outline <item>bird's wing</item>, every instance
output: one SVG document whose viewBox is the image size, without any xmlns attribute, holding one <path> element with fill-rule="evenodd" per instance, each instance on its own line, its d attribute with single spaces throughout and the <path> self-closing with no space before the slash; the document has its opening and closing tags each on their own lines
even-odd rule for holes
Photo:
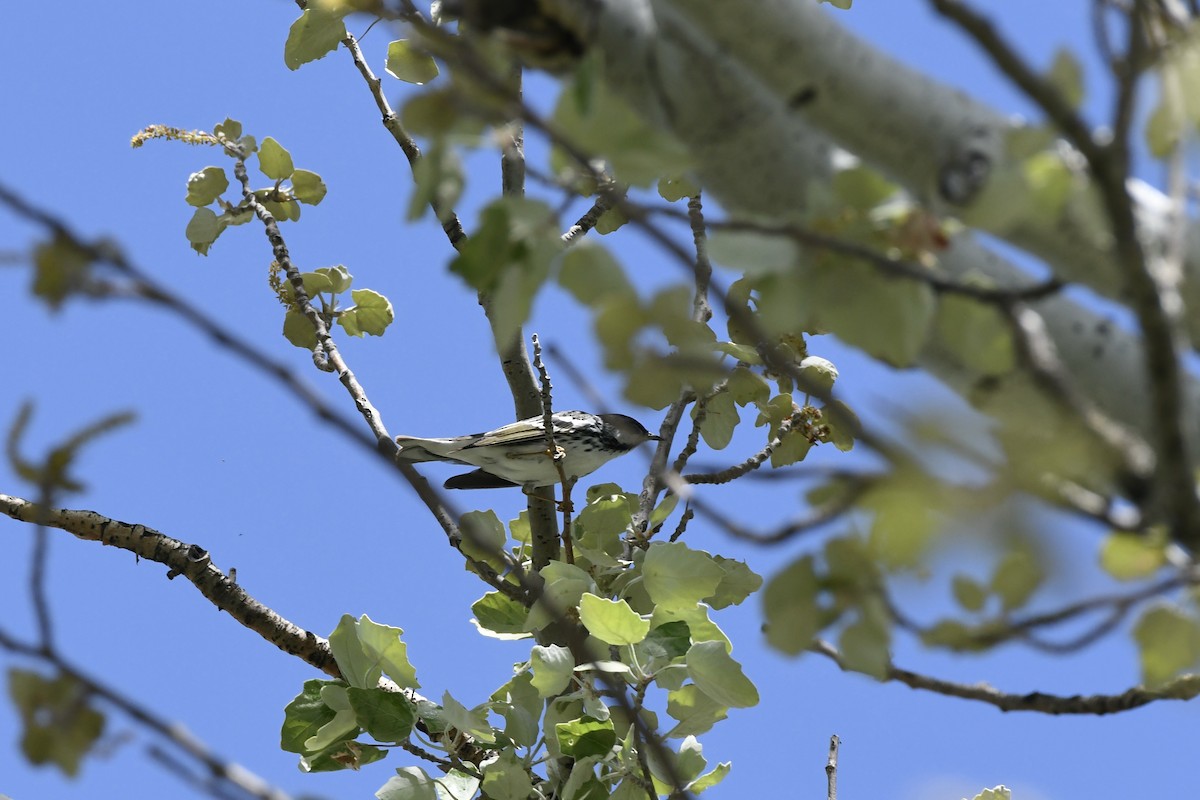
<svg viewBox="0 0 1200 800">
<path fill-rule="evenodd" d="M 531 444 L 545 443 L 545 436 L 541 418 L 531 418 L 512 423 L 476 436 L 463 449 L 477 448 L 497 445 L 516 446 Z"/>
</svg>

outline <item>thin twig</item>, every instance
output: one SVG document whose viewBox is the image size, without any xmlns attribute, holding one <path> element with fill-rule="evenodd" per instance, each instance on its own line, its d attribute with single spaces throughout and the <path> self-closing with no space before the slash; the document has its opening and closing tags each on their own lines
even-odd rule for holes
<svg viewBox="0 0 1200 800">
<path fill-rule="evenodd" d="M 982 683 L 968 685 L 936 678 L 889 665 L 883 680 L 900 682 L 910 687 L 942 695 L 981 702 L 992 705 L 1003 711 L 1033 711 L 1053 715 L 1106 715 L 1138 708 L 1154 702 L 1166 700 L 1189 700 L 1200 695 L 1200 675 L 1190 674 L 1181 676 L 1153 689 L 1137 686 L 1115 695 L 1084 695 L 1062 696 L 1038 692 L 1019 694 L 1006 693 Z M 818 639 L 808 650 L 830 659 L 845 669 L 841 655 L 831 644 Z"/>
</svg>

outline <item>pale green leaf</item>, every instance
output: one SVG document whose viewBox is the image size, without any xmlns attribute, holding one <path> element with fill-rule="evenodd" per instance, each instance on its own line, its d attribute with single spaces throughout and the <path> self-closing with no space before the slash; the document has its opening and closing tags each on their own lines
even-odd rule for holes
<svg viewBox="0 0 1200 800">
<path fill-rule="evenodd" d="M 1173 678 L 1183 671 L 1194 668 L 1200 660 L 1200 631 L 1197 620 L 1185 614 L 1178 607 L 1161 604 L 1145 611 L 1134 627 L 1133 636 L 1139 648 L 1143 682 L 1150 687 L 1158 686 Z"/>
<path fill-rule="evenodd" d="M 524 606 L 497 591 L 486 593 L 470 607 L 474 616 L 473 621 L 480 633 L 491 638 L 508 639 L 523 639 L 533 635 L 525 631 L 525 621 L 529 611 Z"/>
<path fill-rule="evenodd" d="M 282 334 L 289 342 L 298 347 L 311 350 L 317 346 L 317 337 L 312 321 L 303 313 L 295 309 L 288 309 L 285 315 Z"/>
<path fill-rule="evenodd" d="M 730 443 L 735 429 L 740 420 L 734 399 L 729 392 L 721 392 L 707 399 L 704 408 L 705 414 L 700 426 L 700 432 L 706 444 L 715 451 L 723 449 Z M 698 406 L 693 406 L 691 413 L 693 421 L 699 415 Z"/>
<path fill-rule="evenodd" d="M 284 54 L 285 65 L 292 70 L 298 69 L 302 64 L 319 59 L 335 49 L 341 40 L 348 36 L 343 19 L 344 13 L 326 11 L 316 5 L 303 11 L 299 18 L 291 25 L 285 45 Z"/>
<path fill-rule="evenodd" d="M 1164 529 L 1158 529 L 1142 534 L 1119 532 L 1111 533 L 1103 542 L 1100 557 L 1100 562 L 1103 569 L 1118 580 L 1135 580 L 1151 576 L 1167 563 L 1166 550 L 1168 543 Z"/>
<path fill-rule="evenodd" d="M 438 800 L 434 780 L 418 767 L 406 767 L 397 769 L 397 775 L 392 776 L 375 794 L 376 800 Z"/>
<path fill-rule="evenodd" d="M 709 235 L 709 254 L 713 261 L 752 276 L 766 273 L 787 271 L 793 268 L 800 258 L 799 248 L 793 240 L 784 236 L 761 232 L 718 229 Z"/>
<path fill-rule="evenodd" d="M 649 623 L 632 610 L 625 600 L 612 601 L 590 593 L 584 593 L 581 598 L 579 606 L 580 620 L 593 636 L 610 645 L 629 645 L 642 641 L 649 630 Z"/>
<path fill-rule="evenodd" d="M 668 693 L 667 713 L 678 722 L 665 735 L 671 738 L 679 738 L 690 735 L 697 735 L 707 732 L 718 722 L 727 718 L 727 707 L 714 700 L 693 684 L 689 684 Z"/>
<path fill-rule="evenodd" d="M 449 692 L 444 692 L 442 698 L 442 715 L 447 725 L 480 741 L 487 742 L 495 742 L 495 732 L 488 721 L 488 712 L 485 706 L 473 709 L 468 709 L 451 696 Z"/>
<path fill-rule="evenodd" d="M 573 675 L 574 662 L 569 649 L 557 645 L 533 646 L 531 653 L 532 673 L 533 671 L 532 684 L 537 690 L 540 697 L 545 698 L 554 696 L 562 692 L 569 684 Z"/>
<path fill-rule="evenodd" d="M 559 284 L 571 294 L 580 304 L 595 308 L 601 301 L 613 296 L 625 299 L 632 304 L 636 303 L 636 293 L 620 265 L 604 247 L 593 242 L 583 241 L 573 246 L 564 254 L 558 277 Z"/>
<path fill-rule="evenodd" d="M 259 168 L 269 178 L 276 180 L 283 180 L 289 178 L 294 173 L 294 166 L 290 153 L 284 148 L 272 137 L 266 137 L 261 143 L 259 153 Z"/>
<path fill-rule="evenodd" d="M 191 174 L 187 181 L 187 189 L 186 202 L 191 205 L 199 207 L 207 206 L 216 200 L 229 186 L 228 178 L 223 168 L 211 166 Z"/>
<path fill-rule="evenodd" d="M 685 609 L 694 607 L 696 603 L 713 594 L 726 572 L 707 552 L 693 550 L 681 542 L 665 543 L 656 541 L 646 550 L 642 565 L 643 580 L 648 594 L 658 607 L 666 609 Z"/>
<path fill-rule="evenodd" d="M 954 575 L 952 582 L 952 592 L 957 603 L 967 611 L 978 612 L 982 610 L 988 598 L 988 590 L 968 575 Z"/>
<path fill-rule="evenodd" d="M 394 311 L 389 299 L 371 289 L 355 289 L 350 293 L 355 305 L 343 311 L 337 318 L 338 324 L 342 326 L 348 334 L 361 337 L 364 333 L 380 337 L 394 320 Z"/>
<path fill-rule="evenodd" d="M 689 648 L 686 658 L 688 673 L 698 689 L 718 703 L 728 707 L 744 708 L 756 705 L 759 700 L 758 692 L 753 683 L 745 676 L 739 663 L 731 658 L 721 641 L 696 642 Z"/>
<path fill-rule="evenodd" d="M 415 46 L 411 40 L 402 39 L 390 42 L 387 49 L 386 72 L 399 80 L 414 84 L 424 84 L 438 76 L 439 70 L 435 61 L 428 53 Z"/>
<path fill-rule="evenodd" d="M 697 197 L 700 193 L 700 188 L 688 178 L 684 176 L 663 177 L 658 181 L 657 188 L 659 195 L 668 202 L 675 202 L 686 197 Z"/>
<path fill-rule="evenodd" d="M 838 640 L 838 647 L 842 657 L 842 663 L 846 669 L 863 673 L 883 681 L 887 676 L 890 665 L 890 634 L 888 629 L 874 619 L 865 615 L 843 629 Z"/>
<path fill-rule="evenodd" d="M 1069 51 L 1061 47 L 1056 53 L 1047 77 L 1050 84 L 1056 88 L 1071 108 L 1077 108 L 1082 101 L 1084 95 L 1083 74 L 1082 67 L 1076 57 Z"/>
<path fill-rule="evenodd" d="M 196 209 L 186 227 L 185 234 L 192 248 L 201 255 L 206 255 L 210 247 L 221 233 L 222 227 L 215 212 L 206 207 Z"/>
<path fill-rule="evenodd" d="M 992 575 L 990 587 L 992 592 L 999 596 L 1005 610 L 1012 610 L 1024 606 L 1034 592 L 1040 585 L 1044 577 L 1044 571 L 1037 557 L 1027 549 L 1019 547 L 1005 554 Z"/>
<path fill-rule="evenodd" d="M 939 345 L 952 355 L 961 364 L 982 375 L 1003 375 L 1013 370 L 1016 364 L 1016 356 L 1010 324 L 995 307 L 960 295 L 945 295 L 937 307 L 936 327 Z"/>
<path fill-rule="evenodd" d="M 796 655 L 805 650 L 812 642 L 820 628 L 820 615 L 817 600 L 819 589 L 812 555 L 807 555 L 796 560 L 770 580 L 763 595 L 766 635 L 768 643 L 773 647 L 790 655 Z"/>
<path fill-rule="evenodd" d="M 321 202 L 327 193 L 327 187 L 319 174 L 308 170 L 296 169 L 291 174 L 292 194 L 300 202 L 315 206 Z"/>
</svg>

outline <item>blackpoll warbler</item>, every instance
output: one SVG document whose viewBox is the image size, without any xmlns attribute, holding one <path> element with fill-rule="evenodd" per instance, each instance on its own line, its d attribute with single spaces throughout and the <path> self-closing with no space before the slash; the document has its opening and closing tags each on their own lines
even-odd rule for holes
<svg viewBox="0 0 1200 800">
<path fill-rule="evenodd" d="M 484 433 L 448 438 L 395 437 L 400 449 L 398 457 L 412 462 L 443 461 L 479 467 L 475 471 L 452 477 L 443 484 L 449 489 L 473 489 L 521 486 L 528 488 L 547 486 L 560 482 L 559 471 L 549 456 L 543 416 L 538 415 Z M 621 414 L 592 414 L 580 411 L 565 411 L 553 413 L 554 441 L 564 451 L 563 470 L 568 477 L 581 477 L 591 473 L 612 459 L 647 441 L 658 441 L 660 437 L 649 433 L 638 421 Z"/>
</svg>

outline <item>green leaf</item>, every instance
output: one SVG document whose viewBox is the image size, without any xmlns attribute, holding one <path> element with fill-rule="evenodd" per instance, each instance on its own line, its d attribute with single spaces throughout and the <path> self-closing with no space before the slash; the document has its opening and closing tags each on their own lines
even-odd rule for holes
<svg viewBox="0 0 1200 800">
<path fill-rule="evenodd" d="M 805 382 L 802 388 L 809 394 L 816 392 L 828 395 L 839 376 L 839 372 L 834 364 L 825 358 L 814 356 L 808 356 L 801 360 L 798 371 Z"/>
<path fill-rule="evenodd" d="M 266 137 L 260 145 L 259 156 L 259 168 L 269 178 L 276 180 L 284 180 L 290 177 L 294 171 L 294 166 L 290 153 L 284 148 L 272 137 Z"/>
<path fill-rule="evenodd" d="M 1012 794 L 1009 789 L 1001 785 L 988 789 L 984 790 L 975 796 L 972 800 L 1011 800 Z"/>
<path fill-rule="evenodd" d="M 698 794 L 709 788 L 717 785 L 728 775 L 731 770 L 732 766 L 731 762 L 721 762 L 711 771 L 688 784 L 687 789 Z M 847 3 L 851 0 L 845 0 Z"/>
<path fill-rule="evenodd" d="M 345 741 L 354 738 L 359 731 L 355 714 L 349 702 L 347 687 L 340 683 L 328 682 L 320 687 L 320 699 L 324 704 L 335 712 L 333 717 L 323 725 L 308 739 L 303 744 L 306 754 L 320 755 L 331 748 L 336 748 Z"/>
<path fill-rule="evenodd" d="M 406 646 L 400 639 L 402 629 L 375 623 L 365 614 L 356 620 L 349 615 L 343 615 L 337 627 L 329 637 L 331 650 L 343 676 L 351 686 L 361 688 L 375 688 L 382 674 L 386 674 L 402 688 L 419 688 L 414 669 L 407 659 Z"/>
<path fill-rule="evenodd" d="M 518 639 L 529 638 L 532 634 L 525 630 L 525 621 L 529 611 L 521 604 L 496 591 L 486 594 L 472 605 L 473 620 L 481 634 L 494 638 L 507 639 Z"/>
<path fill-rule="evenodd" d="M 327 187 L 320 175 L 309 170 L 297 169 L 291 172 L 292 193 L 297 201 L 315 206 L 323 200 L 327 193 Z"/>
<path fill-rule="evenodd" d="M 877 484 L 864 493 L 860 501 L 860 507 L 874 512 L 867 544 L 871 553 L 886 569 L 895 570 L 915 567 L 937 534 L 939 527 L 933 513 L 935 505 L 930 484 L 919 475 L 898 472 L 888 480 Z"/>
<path fill-rule="evenodd" d="M 553 121 L 566 138 L 582 151 L 604 157 L 610 161 L 619 181 L 637 186 L 646 187 L 663 175 L 678 175 L 687 171 L 689 164 L 686 148 L 668 134 L 646 123 L 615 93 L 609 90 L 601 79 L 593 81 L 582 75 L 577 75 L 574 82 L 587 81 L 589 91 L 578 94 L 570 85 L 561 92 Z M 583 94 L 588 98 L 581 102 Z"/>
<path fill-rule="evenodd" d="M 397 770 L 397 775 L 391 777 L 375 794 L 376 800 L 438 800 L 434 779 L 430 778 L 424 771 L 417 767 L 405 767 Z"/>
<path fill-rule="evenodd" d="M 874 170 L 863 166 L 855 166 L 836 172 L 831 181 L 831 187 L 835 200 L 848 207 L 860 211 L 870 211 L 897 193 L 897 186 L 884 178 L 881 174 Z"/>
<path fill-rule="evenodd" d="M 992 575 L 990 589 L 1001 599 L 1004 610 L 1009 611 L 1024 606 L 1043 580 L 1044 573 L 1038 558 L 1026 548 L 1019 547 L 1005 554 Z"/>
<path fill-rule="evenodd" d="M 796 655 L 808 648 L 821 626 L 819 608 L 817 601 L 819 589 L 812 555 L 806 555 L 794 561 L 786 568 L 771 579 L 763 595 L 766 639 L 771 646 L 790 655 Z"/>
<path fill-rule="evenodd" d="M 542 710 L 543 702 L 532 682 L 532 675 L 527 670 L 515 676 L 492 695 L 491 699 L 497 705 L 496 709 L 504 718 L 506 723 L 504 731 L 505 735 L 518 745 L 529 747 L 536 743 L 541 734 L 538 722 Z"/>
<path fill-rule="evenodd" d="M 1105 539 L 1101 549 L 1100 562 L 1103 569 L 1118 580 L 1135 580 L 1151 576 L 1167 563 L 1166 548 L 1169 543 L 1164 529 L 1158 528 L 1144 534 L 1117 532 L 1111 534 Z"/>
<path fill-rule="evenodd" d="M 1067 164 L 1062 155 L 1056 151 L 1048 151 L 1032 155 L 1020 166 L 1029 189 L 1028 196 L 1031 202 L 1029 212 L 1047 218 L 1056 218 L 1061 215 L 1073 193 L 1077 184 L 1077 178 L 1073 168 Z"/>
<path fill-rule="evenodd" d="M 285 338 L 296 347 L 311 350 L 317 346 L 317 340 L 316 331 L 311 320 L 301 312 L 295 309 L 288 309 L 285 316 L 282 332 Z"/>
<path fill-rule="evenodd" d="M 744 674 L 740 664 L 729 656 L 723 643 L 715 641 L 693 643 L 686 656 L 687 672 L 699 690 L 721 705 L 740 708 L 755 706 L 759 700 L 758 692 L 754 685 Z"/>
<path fill-rule="evenodd" d="M 839 648 L 842 658 L 842 664 L 846 669 L 863 673 L 882 681 L 886 679 L 890 665 L 890 631 L 872 616 L 864 614 L 857 620 L 844 628 L 839 637 Z"/>
<path fill-rule="evenodd" d="M 801 278 L 802 303 L 807 309 L 776 307 L 771 315 L 787 314 L 792 323 L 783 326 L 795 330 L 797 319 L 809 318 L 809 326 L 836 334 L 844 341 L 893 366 L 904 367 L 914 364 L 928 337 L 937 304 L 933 290 L 927 283 L 912 279 L 888 277 L 871 265 L 842 260 L 832 263 L 824 263 L 807 268 Z M 768 320 L 768 327 L 778 329 L 782 320 Z"/>
<path fill-rule="evenodd" d="M 713 261 L 752 276 L 791 270 L 801 258 L 799 248 L 793 240 L 782 235 L 753 231 L 718 229 L 709 235 L 709 253 Z"/>
<path fill-rule="evenodd" d="M 335 294 L 343 292 L 351 286 L 353 278 L 346 268 L 342 265 L 338 265 L 333 267 L 317 268 L 313 273 L 324 276 L 329 282 L 329 291 Z"/>
<path fill-rule="evenodd" d="M 670 738 L 681 738 L 685 736 L 702 734 L 711 729 L 715 723 L 727 718 L 727 707 L 714 700 L 693 684 L 689 684 L 668 693 L 667 713 L 678 722 L 665 735 Z"/>
<path fill-rule="evenodd" d="M 213 134 L 218 137 L 222 137 L 229 141 L 236 141 L 243 135 L 243 128 L 242 123 L 227 117 L 223 122 L 216 124 L 213 129 Z"/>
<path fill-rule="evenodd" d="M 762 578 L 751 570 L 745 562 L 733 560 L 720 556 L 714 556 L 715 560 L 724 572 L 716 591 L 704 600 L 714 609 L 720 609 L 739 604 L 762 585 Z"/>
<path fill-rule="evenodd" d="M 699 196 L 701 188 L 685 176 L 671 176 L 662 178 L 658 181 L 657 188 L 659 195 L 668 202 L 675 202 L 681 199 Z"/>
<path fill-rule="evenodd" d="M 350 293 L 355 305 L 345 310 L 337 317 L 337 321 L 349 335 L 361 337 L 364 333 L 380 337 L 394 320 L 394 311 L 389 299 L 371 289 L 355 289 Z"/>
<path fill-rule="evenodd" d="M 546 698 L 560 694 L 569 684 L 573 676 L 574 662 L 569 649 L 557 645 L 539 646 L 532 647 L 531 658 L 533 675 L 532 684 L 538 691 L 539 697 Z"/>
<path fill-rule="evenodd" d="M 1143 682 L 1149 687 L 1159 686 L 1200 662 L 1200 630 L 1197 626 L 1197 621 L 1174 606 L 1161 604 L 1145 611 L 1135 625 L 1133 636 L 1139 648 Z"/>
<path fill-rule="evenodd" d="M 544 580 L 543 596 L 538 600 L 530 611 L 526 626 L 528 630 L 539 630 L 562 613 L 571 609 L 577 608 L 584 592 L 595 592 L 596 586 L 589 574 L 577 566 L 558 561 L 552 561 L 539 572 Z"/>
<path fill-rule="evenodd" d="M 223 167 L 210 166 L 189 176 L 187 183 L 186 203 L 199 207 L 207 206 L 216 200 L 229 187 L 229 182 Z"/>
<path fill-rule="evenodd" d="M 722 450 L 730 443 L 735 429 L 740 420 L 733 396 L 728 392 L 723 391 L 709 398 L 705 404 L 705 415 L 700 426 L 701 435 L 708 446 L 715 450 Z M 691 413 L 693 421 L 698 416 L 699 408 L 693 405 Z"/>
<path fill-rule="evenodd" d="M 482 788 L 486 797 L 498 800 L 526 800 L 530 797 L 533 787 L 528 771 L 521 759 L 512 751 L 506 749 L 500 753 L 499 758 L 484 766 Z"/>
<path fill-rule="evenodd" d="M 333 681 L 310 680 L 304 683 L 303 690 L 285 708 L 281 736 L 281 747 L 284 751 L 303 754 L 308 752 L 305 743 L 334 718 L 336 713 L 321 700 L 321 690 Z M 343 682 L 335 682 L 343 686 Z"/>
<path fill-rule="evenodd" d="M 706 552 L 693 550 L 681 542 L 668 543 L 656 542 L 647 549 L 642 564 L 643 579 L 647 593 L 658 607 L 683 609 L 693 607 L 698 602 L 712 595 L 716 590 L 726 571 Z"/>
<path fill-rule="evenodd" d="M 480 785 L 480 780 L 474 776 L 452 769 L 447 774 L 438 778 L 435 786 L 439 800 L 471 800 L 475 797 Z"/>
<path fill-rule="evenodd" d="M 1084 95 L 1083 74 L 1081 65 L 1072 53 L 1064 48 L 1060 48 L 1056 53 L 1047 77 L 1050 84 L 1056 88 L 1070 107 L 1074 109 L 1079 107 Z"/>
<path fill-rule="evenodd" d="M 960 574 L 953 577 L 952 584 L 952 590 L 955 599 L 961 607 L 970 612 L 978 612 L 982 610 L 989 595 L 988 589 L 969 576 Z"/>
<path fill-rule="evenodd" d="M 460 732 L 467 734 L 477 740 L 490 743 L 496 741 L 495 732 L 488 720 L 488 713 L 486 707 L 482 706 L 474 709 L 468 709 L 451 696 L 449 692 L 444 692 L 442 699 L 442 716 L 446 723 Z"/>
<path fill-rule="evenodd" d="M 410 198 L 407 217 L 411 222 L 420 219 L 428 209 L 433 209 L 441 222 L 449 219 L 465 185 L 465 179 L 462 162 L 455 150 L 437 140 L 416 163 L 413 172 L 415 188 Z M 468 238 L 468 245 L 463 247 L 465 251 L 472 240 Z"/>
<path fill-rule="evenodd" d="M 304 11 L 292 24 L 285 44 L 284 55 L 285 65 L 291 70 L 296 70 L 303 64 L 319 59 L 336 49 L 339 43 L 347 34 L 343 19 L 345 12 L 337 12 L 324 10 L 319 6 L 314 5 Z"/>
<path fill-rule="evenodd" d="M 627 299 L 631 303 L 636 303 L 636 292 L 620 265 L 603 246 L 589 241 L 582 241 L 570 248 L 563 257 L 558 277 L 558 283 L 581 304 L 595 308 L 601 301 L 613 296 Z"/>
<path fill-rule="evenodd" d="M 377 688 L 365 689 L 351 687 L 347 689 L 348 699 L 356 717 L 357 725 L 362 728 L 377 741 L 383 743 L 403 742 L 408 739 L 416 718 L 412 703 L 402 694 Z"/>
<path fill-rule="evenodd" d="M 399 80 L 414 84 L 425 84 L 440 74 L 436 63 L 429 54 L 418 48 L 409 40 L 402 39 L 390 42 L 387 49 L 386 72 Z"/>
<path fill-rule="evenodd" d="M 58 309 L 68 296 L 83 287 L 87 280 L 92 257 L 71 240 L 64 237 L 56 236 L 51 241 L 37 244 L 33 256 L 35 275 L 32 290 L 35 295 L 46 300 L 51 309 Z"/>
<path fill-rule="evenodd" d="M 649 631 L 649 623 L 632 610 L 625 600 L 609 600 L 590 593 L 584 593 L 580 599 L 579 612 L 581 621 L 593 636 L 610 645 L 630 645 L 642 641 Z"/>
<path fill-rule="evenodd" d="M 688 608 L 667 608 L 660 606 L 655 607 L 651 616 L 652 631 L 667 624 L 681 622 L 686 624 L 689 632 L 689 638 L 691 642 L 710 641 L 719 641 L 731 652 L 732 646 L 727 636 L 709 617 L 709 608 L 706 604 L 698 603 Z"/>
<path fill-rule="evenodd" d="M 490 294 L 490 317 L 498 349 L 504 349 L 528 317 L 534 298 L 549 273 L 551 262 L 562 249 L 551 210 L 544 202 L 514 197 L 505 197 L 490 204 L 481 213 L 482 225 L 479 231 L 467 241 L 451 265 L 451 271 L 463 277 L 472 288 Z"/>
<path fill-rule="evenodd" d="M 1017 363 L 1010 325 L 995 307 L 958 295 L 945 295 L 938 306 L 935 324 L 938 338 L 938 345 L 949 353 L 960 363 L 983 375 L 1002 375 L 1012 371 Z"/>
<path fill-rule="evenodd" d="M 603 212 L 596 222 L 594 229 L 599 235 L 606 235 L 616 231 L 629 221 L 627 216 L 621 208 L 617 207 L 613 207 Z"/>
<path fill-rule="evenodd" d="M 607 755 L 616 742 L 616 735 L 612 721 L 600 721 L 586 717 L 570 721 L 556 724 L 555 732 L 561 752 L 566 756 L 578 759 L 594 756 L 602 756 Z"/>
<path fill-rule="evenodd" d="M 217 215 L 210 208 L 198 208 L 194 213 L 185 230 L 185 234 L 193 250 L 201 255 L 205 255 L 222 231 L 222 226 L 218 220 Z"/>
<path fill-rule="evenodd" d="M 11 668 L 8 672 L 9 693 L 20 714 L 23 729 L 20 744 L 22 753 L 34 765 L 53 764 L 69 777 L 76 777 L 82 760 L 104 733 L 105 717 L 89 705 L 90 695 L 86 687 L 68 675 L 62 675 L 51 680 L 33 671 Z"/>
</svg>

